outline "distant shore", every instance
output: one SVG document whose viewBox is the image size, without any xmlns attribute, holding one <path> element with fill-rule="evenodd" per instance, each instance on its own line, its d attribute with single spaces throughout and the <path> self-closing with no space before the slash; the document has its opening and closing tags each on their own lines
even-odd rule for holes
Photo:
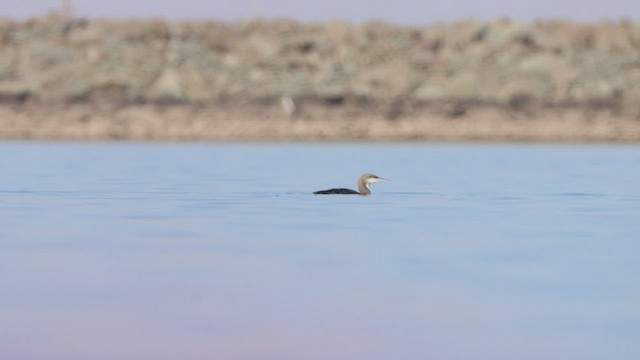
<svg viewBox="0 0 640 360">
<path fill-rule="evenodd" d="M 0 18 L 0 139 L 87 140 L 332 141 L 396 141 L 425 140 L 448 141 L 561 141 L 640 142 L 640 21 L 599 22 L 590 24 L 562 21 L 514 22 L 504 18 L 486 22 L 472 20 L 419 26 L 398 26 L 377 22 L 354 24 L 336 21 L 308 25 L 289 20 L 255 20 L 224 23 L 210 21 L 112 20 L 67 19 L 54 16 L 20 21 Z"/>
<path fill-rule="evenodd" d="M 277 104 L 238 107 L 228 106 L 161 105 L 155 104 L 119 106 L 105 104 L 43 105 L 39 104 L 1 104 L 0 109 L 0 140 L 131 140 L 154 141 L 494 141 L 517 142 L 640 142 L 640 120 L 618 116 L 607 110 L 572 108 L 539 109 L 532 113 L 510 112 L 498 107 L 483 106 L 467 109 L 453 117 L 450 109 L 444 105 L 409 109 L 399 118 L 389 118 L 387 109 L 360 108 L 347 106 L 329 107 L 318 105 L 307 106 L 292 116 L 288 116 Z"/>
</svg>

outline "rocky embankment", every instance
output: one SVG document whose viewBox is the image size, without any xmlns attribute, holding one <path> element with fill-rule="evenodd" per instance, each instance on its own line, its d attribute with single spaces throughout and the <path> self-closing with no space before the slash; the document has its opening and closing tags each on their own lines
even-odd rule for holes
<svg viewBox="0 0 640 360">
<path fill-rule="evenodd" d="M 269 21 L 258 20 L 234 23 L 198 22 L 68 20 L 46 18 L 24 21 L 0 20 L 0 138 L 82 139 L 342 140 L 359 139 L 382 140 L 432 139 L 445 140 L 511 140 L 640 141 L 640 22 L 583 24 L 564 22 L 517 23 L 502 19 L 490 22 L 468 21 L 419 27 L 402 27 L 379 23 L 355 25 L 342 22 L 302 24 L 287 20 Z"/>
</svg>

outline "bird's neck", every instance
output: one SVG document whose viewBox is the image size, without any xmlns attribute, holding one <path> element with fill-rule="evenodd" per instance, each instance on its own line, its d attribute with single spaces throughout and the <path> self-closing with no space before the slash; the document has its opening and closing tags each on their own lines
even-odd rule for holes
<svg viewBox="0 0 640 360">
<path fill-rule="evenodd" d="M 368 188 L 367 184 L 364 180 L 360 180 L 358 184 L 358 189 L 360 194 L 363 195 L 370 195 L 371 193 L 370 189 Z"/>
</svg>

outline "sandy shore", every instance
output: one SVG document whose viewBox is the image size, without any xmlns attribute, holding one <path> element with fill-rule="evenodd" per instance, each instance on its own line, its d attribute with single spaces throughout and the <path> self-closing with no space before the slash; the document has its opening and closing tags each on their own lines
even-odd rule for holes
<svg viewBox="0 0 640 360">
<path fill-rule="evenodd" d="M 0 131 L 0 139 L 84 140 L 235 141 L 538 141 L 567 142 L 640 142 L 640 22 L 626 21 L 587 24 L 558 21 L 515 22 L 504 18 L 486 22 L 472 20 L 413 27 L 396 26 L 377 22 L 358 24 L 335 22 L 304 24 L 289 20 L 256 20 L 227 23 L 208 21 L 167 22 L 159 20 L 133 20 L 129 21 L 68 19 L 53 16 L 23 21 L 0 19 Z M 281 100 L 290 99 L 296 109 L 291 116 L 284 109 Z"/>
<path fill-rule="evenodd" d="M 526 113 L 513 113 L 498 107 L 482 106 L 466 110 L 464 115 L 454 117 L 441 107 L 412 108 L 398 117 L 390 117 L 387 109 L 310 105 L 292 117 L 287 116 L 277 104 L 248 106 L 223 106 L 166 105 L 150 104 L 123 106 L 84 103 L 71 105 L 22 103 L 0 104 L 0 139 L 26 140 L 140 140 L 163 141 L 513 141 L 538 142 L 640 142 L 640 119 L 613 114 L 608 110 L 573 108 L 542 109 Z"/>
</svg>

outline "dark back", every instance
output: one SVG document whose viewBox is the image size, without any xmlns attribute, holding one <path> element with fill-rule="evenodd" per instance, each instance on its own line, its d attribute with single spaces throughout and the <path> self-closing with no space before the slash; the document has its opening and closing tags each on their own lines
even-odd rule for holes
<svg viewBox="0 0 640 360">
<path fill-rule="evenodd" d="M 358 194 L 360 193 L 354 190 L 343 188 L 335 188 L 333 189 L 323 190 L 314 192 L 313 194 Z"/>
</svg>

